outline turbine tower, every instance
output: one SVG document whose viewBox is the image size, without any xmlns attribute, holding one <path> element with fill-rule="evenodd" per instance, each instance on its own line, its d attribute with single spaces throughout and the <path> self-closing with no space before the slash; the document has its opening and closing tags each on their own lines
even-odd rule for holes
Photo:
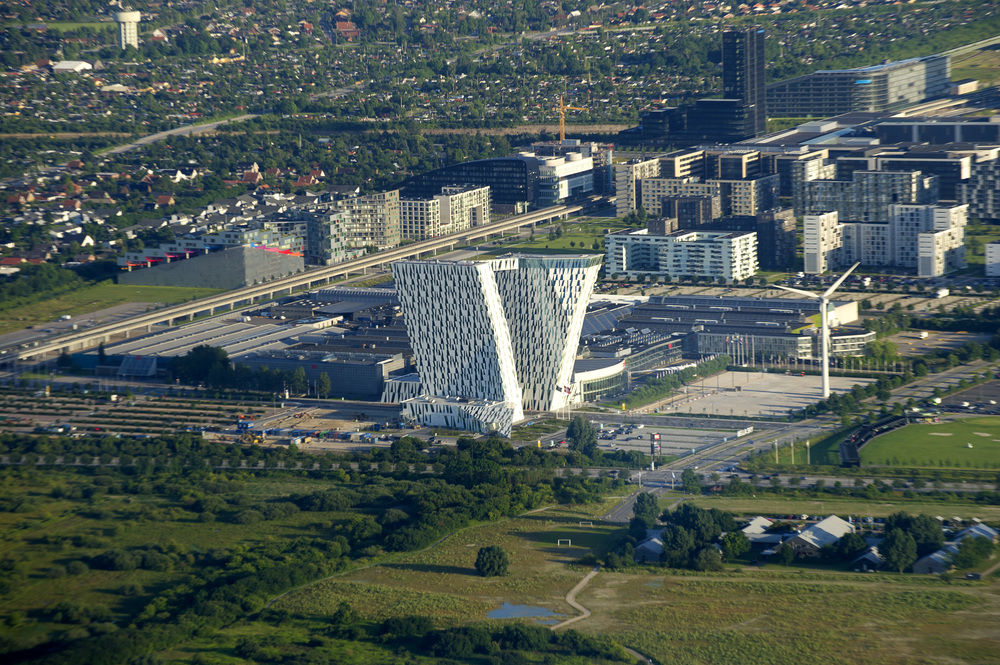
<svg viewBox="0 0 1000 665">
<path fill-rule="evenodd" d="M 775 285 L 776 288 L 819 300 L 821 317 L 821 361 L 822 383 L 822 397 L 826 400 L 830 395 L 829 372 L 829 345 L 830 341 L 828 317 L 828 310 L 829 298 L 844 281 L 861 263 L 855 263 L 825 291 L 821 294 L 790 287 Z"/>
</svg>

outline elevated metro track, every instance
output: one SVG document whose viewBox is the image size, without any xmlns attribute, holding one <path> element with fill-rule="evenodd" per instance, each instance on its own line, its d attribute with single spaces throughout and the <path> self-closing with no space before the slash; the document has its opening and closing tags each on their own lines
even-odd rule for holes
<svg viewBox="0 0 1000 665">
<path fill-rule="evenodd" d="M 508 231 L 564 218 L 583 211 L 597 201 L 598 196 L 580 204 L 554 206 L 446 236 L 413 243 L 331 266 L 315 268 L 296 275 L 164 308 L 127 319 L 78 331 L 42 342 L 36 346 L 16 351 L 16 358 L 21 361 L 42 358 L 50 354 L 83 350 L 109 341 L 114 337 L 150 332 L 154 325 L 165 324 L 172 325 L 181 320 L 191 320 L 197 316 L 210 315 L 265 301 L 300 290 L 312 289 L 351 274 L 364 274 L 370 270 L 384 270 L 389 263 L 397 260 L 427 257 L 442 249 L 451 249 L 474 240 L 491 238 Z"/>
</svg>

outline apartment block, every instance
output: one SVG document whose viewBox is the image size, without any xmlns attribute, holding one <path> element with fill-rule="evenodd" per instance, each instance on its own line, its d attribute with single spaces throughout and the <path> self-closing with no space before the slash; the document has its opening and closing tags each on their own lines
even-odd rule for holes
<svg viewBox="0 0 1000 665">
<path fill-rule="evenodd" d="M 804 271 L 811 274 L 819 274 L 849 266 L 855 262 L 874 267 L 888 266 L 912 270 L 920 277 L 937 277 L 965 267 L 965 229 L 967 221 L 967 205 L 943 206 L 894 204 L 889 206 L 889 219 L 885 222 L 840 222 L 838 212 L 807 215 L 804 220 Z"/>
<path fill-rule="evenodd" d="M 444 187 L 440 194 L 430 199 L 400 199 L 400 219 L 402 235 L 406 239 L 423 240 L 461 231 L 490 223 L 490 187 Z"/>
<path fill-rule="evenodd" d="M 633 277 L 648 275 L 675 277 L 704 277 L 721 278 L 729 282 L 742 280 L 754 275 L 758 269 L 756 232 L 698 231 L 677 231 L 664 235 L 651 234 L 646 228 L 636 231 L 624 231 L 608 234 L 605 239 L 606 251 L 605 261 L 606 273 L 610 275 L 618 274 Z"/>
</svg>

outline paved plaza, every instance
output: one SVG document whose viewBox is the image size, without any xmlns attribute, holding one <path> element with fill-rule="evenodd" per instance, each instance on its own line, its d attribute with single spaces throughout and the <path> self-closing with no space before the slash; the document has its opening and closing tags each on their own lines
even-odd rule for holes
<svg viewBox="0 0 1000 665">
<path fill-rule="evenodd" d="M 817 375 L 778 374 L 755 372 L 727 372 L 687 386 L 685 395 L 677 401 L 667 406 L 660 407 L 659 413 L 686 413 L 752 417 L 757 416 L 785 416 L 791 411 L 800 409 L 821 399 L 821 377 Z M 871 383 L 873 379 L 862 377 L 840 377 L 834 376 L 830 378 L 832 392 L 845 392 L 855 385 Z"/>
</svg>

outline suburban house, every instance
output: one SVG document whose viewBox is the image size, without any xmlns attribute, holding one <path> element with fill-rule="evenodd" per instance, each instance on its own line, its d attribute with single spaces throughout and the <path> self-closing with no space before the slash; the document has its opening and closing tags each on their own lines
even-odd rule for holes
<svg viewBox="0 0 1000 665">
<path fill-rule="evenodd" d="M 855 527 L 850 523 L 834 515 L 832 515 L 803 530 L 785 543 L 794 549 L 799 556 L 818 556 L 823 547 L 836 544 L 844 535 L 855 532 Z"/>
<path fill-rule="evenodd" d="M 979 537 L 986 538 L 995 543 L 1000 539 L 1000 532 L 984 524 L 978 523 L 959 532 L 951 542 L 947 543 L 940 549 L 928 555 L 917 560 L 913 565 L 913 572 L 917 574 L 939 574 L 951 570 L 953 557 L 958 551 L 958 544 L 967 537 Z"/>
</svg>

